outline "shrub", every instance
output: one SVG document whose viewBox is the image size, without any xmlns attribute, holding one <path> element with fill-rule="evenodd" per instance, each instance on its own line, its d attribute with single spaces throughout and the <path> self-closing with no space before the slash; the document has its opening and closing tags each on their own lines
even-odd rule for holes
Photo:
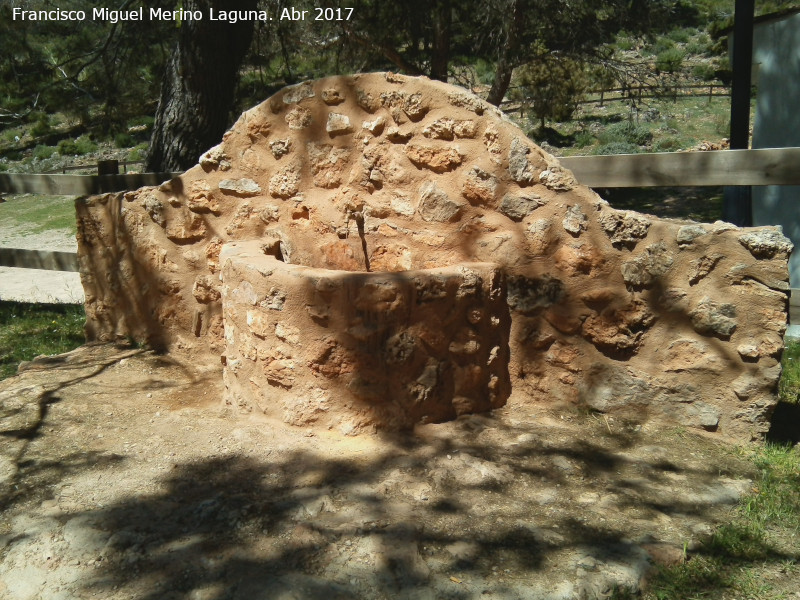
<svg viewBox="0 0 800 600">
<path fill-rule="evenodd" d="M 51 128 L 49 122 L 48 115 L 44 114 L 40 114 L 30 131 L 32 136 L 37 137 L 42 136 L 50 132 Z"/>
<path fill-rule="evenodd" d="M 675 42 L 667 37 L 659 37 L 656 41 L 651 47 L 650 49 L 652 53 L 657 55 L 666 51 L 671 50 L 675 48 Z"/>
<path fill-rule="evenodd" d="M 37 145 L 33 151 L 33 155 L 35 159 L 42 160 L 48 159 L 57 151 L 56 147 L 49 146 L 43 145 Z"/>
<path fill-rule="evenodd" d="M 60 140 L 57 145 L 57 150 L 61 156 L 73 156 L 78 154 L 77 146 L 74 140 Z"/>
<path fill-rule="evenodd" d="M 588 131 L 580 131 L 575 134 L 574 143 L 576 147 L 582 148 L 593 145 L 595 141 L 595 136 Z"/>
<path fill-rule="evenodd" d="M 117 148 L 126 148 L 130 147 L 134 145 L 134 141 L 132 136 L 127 133 L 117 133 L 114 137 L 114 143 Z"/>
<path fill-rule="evenodd" d="M 653 146 L 653 150 L 657 152 L 672 152 L 681 149 L 681 142 L 679 138 L 668 136 L 670 137 L 665 137 L 656 141 Z"/>
<path fill-rule="evenodd" d="M 133 161 L 140 161 L 145 159 L 149 145 L 148 143 L 143 143 L 136 146 L 129 152 L 128 156 L 128 160 Z"/>
<path fill-rule="evenodd" d="M 591 154 L 598 155 L 632 154 L 639 153 L 639 147 L 633 144 L 625 142 L 613 142 L 601 146 L 595 149 Z"/>
<path fill-rule="evenodd" d="M 682 66 L 685 55 L 683 51 L 677 48 L 670 49 L 657 53 L 655 64 L 656 70 L 660 72 L 673 73 L 679 70 Z"/>
<path fill-rule="evenodd" d="M 608 126 L 605 131 L 600 137 L 600 141 L 606 144 L 621 142 L 640 146 L 648 144 L 652 139 L 652 132 L 646 127 L 627 121 L 622 121 Z"/>
<path fill-rule="evenodd" d="M 669 39 L 675 42 L 680 43 L 685 43 L 689 42 L 690 38 L 690 30 L 684 29 L 674 29 L 667 34 Z"/>
<path fill-rule="evenodd" d="M 58 144 L 57 149 L 62 156 L 77 155 L 84 155 L 96 151 L 98 147 L 88 136 L 81 136 L 75 140 L 61 140 Z"/>
<path fill-rule="evenodd" d="M 15 142 L 17 137 L 22 137 L 23 133 L 21 129 L 14 128 L 12 129 L 7 129 L 2 132 L 2 136 L 3 141 L 11 143 L 11 142 Z"/>
<path fill-rule="evenodd" d="M 716 79 L 716 71 L 714 67 L 708 64 L 699 64 L 692 68 L 692 75 L 695 77 L 704 81 L 712 81 Z"/>
<path fill-rule="evenodd" d="M 80 136 L 76 141 L 77 150 L 79 155 L 84 155 L 93 152 L 95 152 L 98 148 L 97 144 L 91 140 L 88 136 Z"/>
</svg>

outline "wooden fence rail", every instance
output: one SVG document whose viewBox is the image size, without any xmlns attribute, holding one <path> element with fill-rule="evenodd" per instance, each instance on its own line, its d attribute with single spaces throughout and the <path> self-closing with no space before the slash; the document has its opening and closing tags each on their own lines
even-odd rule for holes
<svg viewBox="0 0 800 600">
<path fill-rule="evenodd" d="M 146 186 L 158 185 L 181 173 L 156 173 L 109 175 L 69 175 L 47 174 L 20 174 L 0 173 L 0 193 L 14 194 L 27 193 L 34 193 L 50 195 L 69 195 L 78 196 L 131 190 Z"/>
<path fill-rule="evenodd" d="M 563 157 L 559 159 L 562 165 L 571 170 L 580 183 L 595 188 L 725 186 L 800 185 L 800 147 L 775 149 L 735 150 L 624 155 Z M 149 185 L 157 185 L 181 173 L 158 173 L 82 176 L 76 175 L 14 174 L 2 173 L 0 177 L 0 194 L 33 193 L 52 195 L 77 196 L 130 190 Z M 77 253 L 0 248 L 0 266 L 5 266 L 63 271 L 78 271 Z"/>
</svg>

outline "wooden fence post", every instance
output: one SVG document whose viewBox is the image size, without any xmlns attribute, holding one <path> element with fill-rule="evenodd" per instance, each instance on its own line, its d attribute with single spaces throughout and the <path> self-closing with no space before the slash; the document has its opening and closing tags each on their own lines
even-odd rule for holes
<svg viewBox="0 0 800 600">
<path fill-rule="evenodd" d="M 115 175 L 119 174 L 119 164 L 118 160 L 100 160 L 97 164 L 97 175 Z"/>
</svg>

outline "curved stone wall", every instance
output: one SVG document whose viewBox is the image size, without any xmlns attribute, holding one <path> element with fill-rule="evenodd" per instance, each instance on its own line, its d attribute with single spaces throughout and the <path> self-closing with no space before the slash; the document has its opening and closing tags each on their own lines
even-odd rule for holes
<svg viewBox="0 0 800 600">
<path fill-rule="evenodd" d="M 792 245 L 774 228 L 740 229 L 726 223 L 702 224 L 671 221 L 615 210 L 528 139 L 497 110 L 462 89 L 437 82 L 387 73 L 323 79 L 288 88 L 243 114 L 221 142 L 184 175 L 159 187 L 79 202 L 79 244 L 88 318 L 87 331 L 91 339 L 130 337 L 202 360 L 216 360 L 227 351 L 223 323 L 220 250 L 226 242 L 258 240 L 264 253 L 288 264 L 343 271 L 401 272 L 481 262 L 494 264 L 503 272 L 510 318 L 508 369 L 512 386 L 531 402 L 582 403 L 593 409 L 639 420 L 660 419 L 748 440 L 765 432 L 774 403 L 787 306 L 787 259 Z M 268 363 L 255 356 L 257 368 L 266 369 Z"/>
</svg>

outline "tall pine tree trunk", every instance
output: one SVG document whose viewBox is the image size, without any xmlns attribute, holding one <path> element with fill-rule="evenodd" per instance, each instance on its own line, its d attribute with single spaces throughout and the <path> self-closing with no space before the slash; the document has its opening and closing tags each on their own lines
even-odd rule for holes
<svg viewBox="0 0 800 600">
<path fill-rule="evenodd" d="M 238 70 L 251 42 L 254 22 L 245 19 L 234 24 L 224 21 L 210 21 L 209 10 L 251 10 L 256 8 L 257 0 L 184 0 L 185 11 L 202 10 L 203 20 L 185 20 L 181 22 L 176 47 L 167 65 L 156 115 L 147 162 L 147 170 L 155 172 L 185 170 L 196 164 L 201 154 L 219 142 L 229 123 L 229 116 L 238 79 Z"/>
<path fill-rule="evenodd" d="M 432 52 L 430 78 L 446 82 L 448 77 L 448 73 L 450 46 L 451 12 L 450 0 L 439 0 L 436 5 L 434 13 L 434 32 Z"/>
<path fill-rule="evenodd" d="M 506 13 L 507 17 L 505 32 L 505 39 L 500 49 L 493 82 L 487 97 L 487 102 L 496 106 L 500 105 L 510 84 L 514 67 L 519 54 L 519 29 L 522 19 L 522 5 L 521 0 L 508 0 Z"/>
</svg>

